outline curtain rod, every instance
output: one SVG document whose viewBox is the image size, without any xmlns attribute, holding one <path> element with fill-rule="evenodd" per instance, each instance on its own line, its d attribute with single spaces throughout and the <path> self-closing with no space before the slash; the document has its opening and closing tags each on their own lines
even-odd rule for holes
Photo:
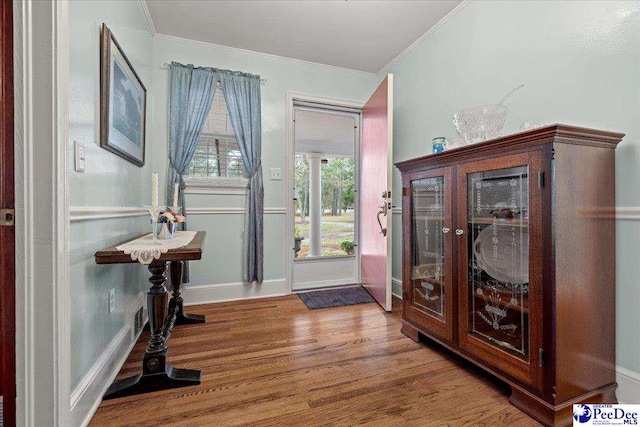
<svg viewBox="0 0 640 427">
<path fill-rule="evenodd" d="M 261 78 L 260 80 L 261 84 L 265 84 L 267 81 L 267 79 Z M 170 68 L 171 64 L 167 63 L 164 63 L 164 67 L 166 68 Z M 218 81 L 219 83 L 219 80 Z"/>
</svg>

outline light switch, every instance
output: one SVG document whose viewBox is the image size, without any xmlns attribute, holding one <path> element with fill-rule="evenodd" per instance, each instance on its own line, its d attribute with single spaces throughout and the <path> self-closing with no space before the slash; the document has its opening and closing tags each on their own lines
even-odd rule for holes
<svg viewBox="0 0 640 427">
<path fill-rule="evenodd" d="M 282 175 L 281 168 L 271 168 L 270 171 L 271 176 L 271 180 L 280 180 L 282 179 Z"/>
<path fill-rule="evenodd" d="M 84 143 L 79 141 L 74 141 L 75 163 L 75 171 L 80 172 L 84 172 L 85 168 L 85 148 Z"/>
</svg>

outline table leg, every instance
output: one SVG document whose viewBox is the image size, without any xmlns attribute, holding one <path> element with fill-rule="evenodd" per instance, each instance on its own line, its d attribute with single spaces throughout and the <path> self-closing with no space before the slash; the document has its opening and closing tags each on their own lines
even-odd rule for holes
<svg viewBox="0 0 640 427">
<path fill-rule="evenodd" d="M 116 381 L 111 385 L 105 394 L 103 400 L 167 389 L 201 384 L 201 370 L 196 370 L 175 368 L 167 361 L 168 346 L 163 331 L 167 314 L 168 291 L 164 285 L 166 281 L 166 262 L 154 261 L 148 268 L 151 273 L 150 281 L 152 285 L 147 293 L 147 301 L 151 338 L 143 360 L 143 372 L 131 377 Z"/>
<path fill-rule="evenodd" d="M 183 299 L 181 296 L 180 289 L 182 282 L 183 261 L 171 261 L 170 274 L 172 286 L 172 297 L 169 302 L 169 314 L 173 314 L 176 309 L 176 318 L 175 325 L 193 324 L 205 322 L 205 316 L 197 314 L 189 314 L 184 312 L 183 307 Z"/>
</svg>

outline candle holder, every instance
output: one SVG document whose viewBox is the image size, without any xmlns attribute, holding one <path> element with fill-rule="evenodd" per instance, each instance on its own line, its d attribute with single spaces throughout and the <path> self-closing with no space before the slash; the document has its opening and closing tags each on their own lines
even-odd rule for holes
<svg viewBox="0 0 640 427">
<path fill-rule="evenodd" d="M 159 208 L 158 206 L 145 206 L 148 210 L 151 216 L 151 220 L 152 240 L 151 245 L 161 245 L 161 243 L 157 241 L 158 233 L 157 229 Z"/>
</svg>

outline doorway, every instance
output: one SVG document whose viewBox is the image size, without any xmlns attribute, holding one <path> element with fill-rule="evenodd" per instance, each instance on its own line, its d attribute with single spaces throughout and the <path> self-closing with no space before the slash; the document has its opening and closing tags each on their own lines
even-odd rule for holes
<svg viewBox="0 0 640 427">
<path fill-rule="evenodd" d="M 0 425 L 9 426 L 15 425 L 15 295 L 15 230 L 13 226 L 14 191 L 14 125 L 13 66 L 13 2 L 0 1 L 0 192 L 0 355 L 0 414 L 1 412 Z"/>
<path fill-rule="evenodd" d="M 359 229 L 358 211 L 359 205 L 358 195 L 360 160 L 360 111 L 356 109 L 300 102 L 293 102 L 293 177 L 293 210 L 292 223 L 287 225 L 293 228 L 294 244 L 292 255 L 292 290 L 297 291 L 360 283 L 360 252 L 358 247 Z"/>
</svg>

